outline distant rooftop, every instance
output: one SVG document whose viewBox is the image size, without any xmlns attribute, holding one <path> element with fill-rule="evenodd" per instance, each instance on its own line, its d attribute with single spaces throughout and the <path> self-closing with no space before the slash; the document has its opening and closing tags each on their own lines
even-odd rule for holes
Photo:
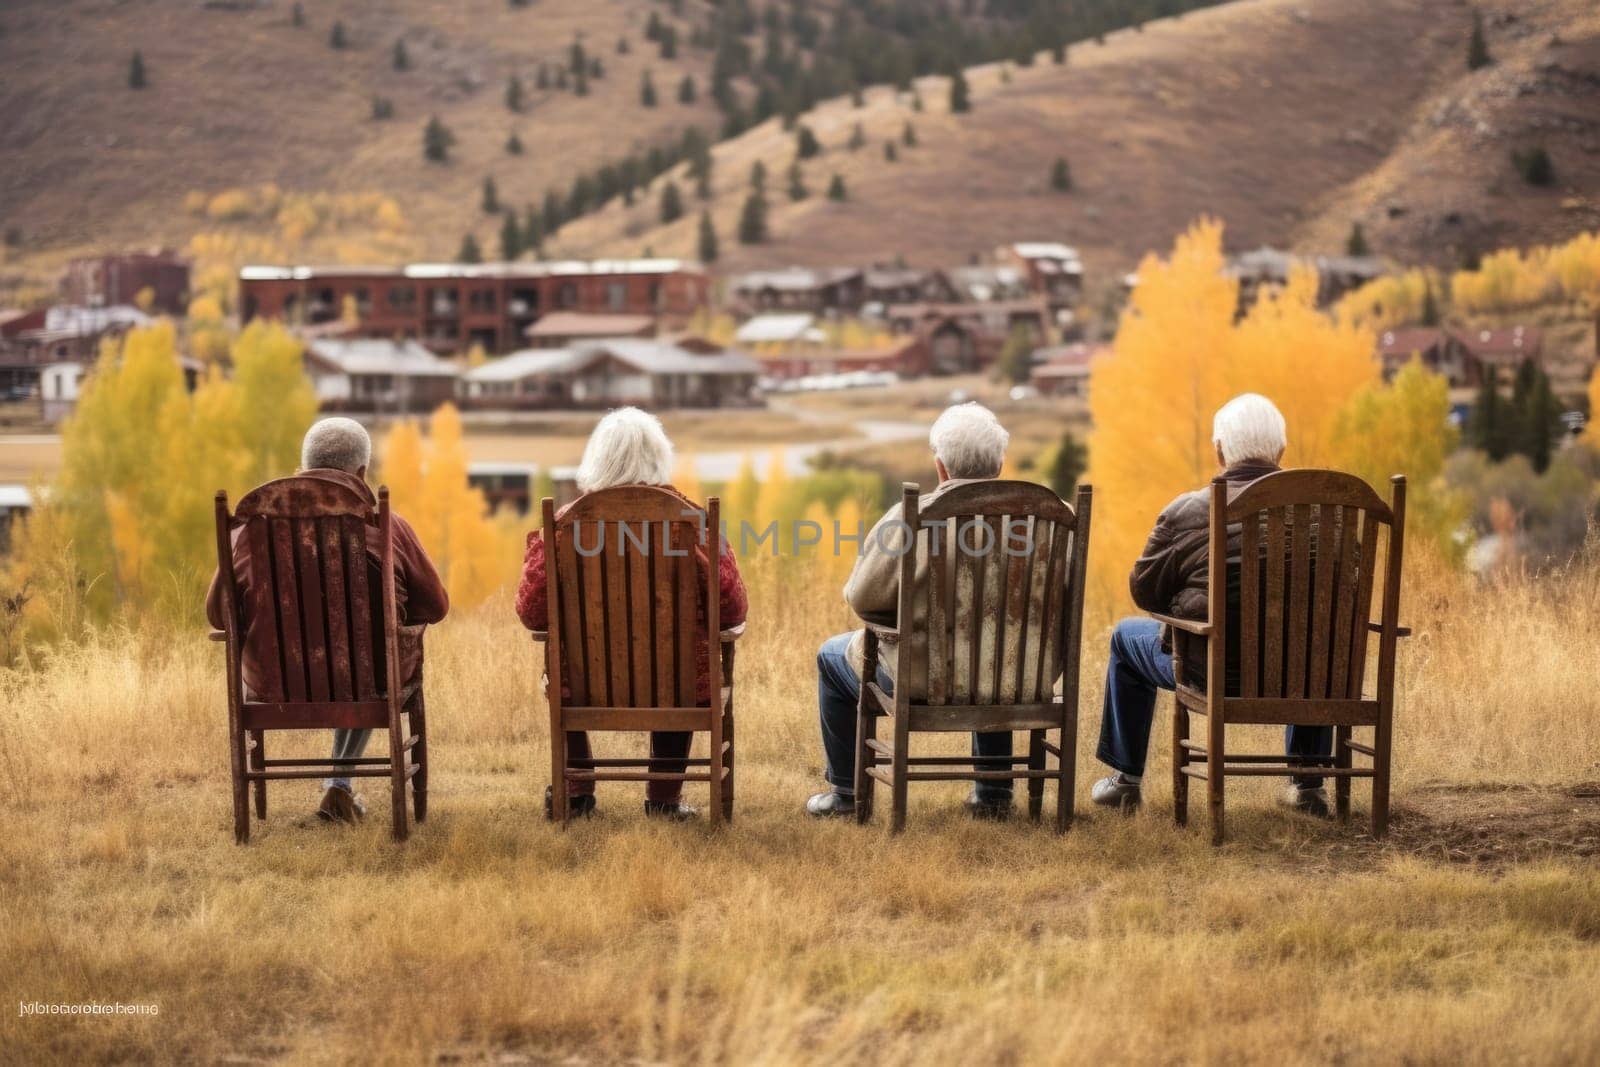
<svg viewBox="0 0 1600 1067">
<path fill-rule="evenodd" d="M 779 313 L 756 315 L 740 326 L 735 335 L 735 339 L 742 344 L 788 343 L 804 339 L 813 329 L 815 317 L 807 313 Z"/>
<path fill-rule="evenodd" d="M 313 338 L 307 342 L 307 351 L 314 357 L 332 365 L 344 374 L 389 375 L 413 377 L 456 377 L 460 373 L 455 365 L 442 359 L 414 340 Z"/>
<path fill-rule="evenodd" d="M 500 262 L 473 264 L 447 263 L 419 263 L 404 265 L 357 266 L 339 265 L 248 265 L 241 268 L 239 278 L 246 281 L 271 280 L 306 280 L 318 277 L 367 275 L 424 279 L 437 278 L 502 278 L 631 274 L 666 274 L 686 270 L 700 270 L 699 265 L 688 261 L 656 258 L 648 259 L 576 261 Z"/>
</svg>

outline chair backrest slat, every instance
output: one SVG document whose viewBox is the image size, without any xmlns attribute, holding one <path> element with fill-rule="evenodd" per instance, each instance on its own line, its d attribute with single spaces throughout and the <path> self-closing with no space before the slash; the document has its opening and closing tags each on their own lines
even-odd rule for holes
<svg viewBox="0 0 1600 1067">
<path fill-rule="evenodd" d="M 1231 632 L 1227 636 L 1229 656 L 1237 655 L 1238 687 L 1228 697 L 1275 700 L 1360 699 L 1363 694 L 1370 616 L 1379 545 L 1392 526 L 1392 509 L 1358 478 L 1332 471 L 1285 471 L 1267 475 L 1241 490 L 1226 507 L 1226 522 L 1239 530 L 1240 559 L 1236 594 L 1224 579 L 1212 575 L 1211 596 L 1237 595 L 1237 623 L 1230 605 L 1226 625 L 1237 628 L 1237 652 Z"/>
<path fill-rule="evenodd" d="M 1074 511 L 1046 488 L 1030 483 L 991 481 L 952 487 L 919 512 L 915 486 L 906 487 L 906 516 L 919 543 L 902 564 L 902 580 L 920 570 L 913 560 L 925 563 L 924 588 L 902 593 L 902 611 L 919 597 L 926 606 L 927 703 L 931 705 L 1005 705 L 1048 701 L 1065 662 L 1069 611 L 1082 604 L 1069 588 L 1073 554 L 1087 549 L 1079 540 Z"/>
<path fill-rule="evenodd" d="M 391 534 L 368 499 L 354 488 L 313 477 L 296 476 L 270 482 L 245 495 L 229 520 L 251 562 L 246 609 L 255 637 L 264 691 L 250 695 L 266 702 L 324 702 L 381 700 L 385 689 L 376 666 L 381 661 L 387 613 L 374 583 L 381 570 L 368 535 L 376 527 L 380 542 Z"/>
<path fill-rule="evenodd" d="M 704 647 L 713 667 L 720 663 L 720 644 L 702 634 L 711 617 L 708 598 L 717 595 L 717 566 L 723 549 L 715 532 L 716 500 L 701 515 L 674 493 L 657 487 L 626 486 L 589 493 L 554 521 L 557 566 L 546 570 L 561 617 L 551 620 L 562 661 L 560 671 L 567 706 L 633 708 L 706 706 L 697 695 L 698 655 Z"/>
</svg>

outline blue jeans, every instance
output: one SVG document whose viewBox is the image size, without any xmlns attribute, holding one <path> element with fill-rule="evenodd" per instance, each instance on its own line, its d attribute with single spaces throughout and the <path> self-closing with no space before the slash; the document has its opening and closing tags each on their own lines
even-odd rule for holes
<svg viewBox="0 0 1600 1067">
<path fill-rule="evenodd" d="M 335 729 L 334 734 L 332 756 L 336 758 L 358 758 L 362 756 L 372 732 L 370 729 Z M 338 787 L 348 792 L 353 791 L 351 778 L 335 776 L 324 779 L 323 784 L 324 789 Z"/>
<path fill-rule="evenodd" d="M 1111 640 L 1097 759 L 1113 768 L 1128 775 L 1143 775 L 1150 731 L 1158 691 L 1175 689 L 1172 653 L 1161 648 L 1161 625 L 1150 618 L 1125 618 L 1116 625 Z M 1333 745 L 1333 728 L 1324 726 L 1288 726 L 1286 733 L 1286 752 L 1291 755 L 1331 755 Z M 1294 777 L 1295 783 L 1307 789 L 1322 785 L 1321 776 L 1303 775 Z"/>
<path fill-rule="evenodd" d="M 836 793 L 854 796 L 857 709 L 861 683 L 847 656 L 847 650 L 853 634 L 845 633 L 827 639 L 818 651 L 818 691 L 820 722 L 826 766 L 825 777 Z M 973 733 L 972 750 L 976 756 L 1011 756 L 1013 735 L 1008 731 Z M 1011 781 L 986 781 L 977 783 L 979 800 L 1009 803 L 1013 793 Z M 893 694 L 892 683 L 880 665 L 877 671 L 877 683 L 887 693 Z"/>
</svg>

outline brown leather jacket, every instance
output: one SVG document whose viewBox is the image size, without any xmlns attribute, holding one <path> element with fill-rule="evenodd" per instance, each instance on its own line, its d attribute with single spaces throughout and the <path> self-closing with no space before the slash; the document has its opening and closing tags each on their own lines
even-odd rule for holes
<svg viewBox="0 0 1600 1067">
<path fill-rule="evenodd" d="M 412 527 L 399 515 L 392 515 L 395 561 L 395 586 L 401 626 L 436 623 L 446 616 L 449 606 L 447 593 L 436 570 Z M 276 655 L 275 634 L 255 627 L 255 620 L 244 617 L 241 654 L 243 683 L 254 694 L 267 694 L 276 671 L 263 670 L 260 665 Z M 243 537 L 243 525 L 232 530 L 232 549 L 239 610 L 246 613 L 250 598 L 247 592 L 254 575 L 249 543 Z M 297 477 L 323 479 L 357 490 L 374 508 L 377 503 L 375 495 L 362 479 L 337 469 L 313 469 L 300 472 Z M 422 656 L 421 636 L 403 635 L 401 643 L 401 678 L 412 678 L 420 667 Z M 224 621 L 220 570 L 213 577 L 206 599 L 206 618 L 214 629 L 222 629 Z M 374 583 L 381 557 L 378 527 L 367 527 L 368 553 Z M 374 635 L 379 664 L 382 660 L 381 634 Z"/>
<path fill-rule="evenodd" d="M 1161 513 L 1141 555 L 1130 574 L 1130 590 L 1135 604 L 1142 610 L 1202 621 L 1208 617 L 1210 486 L 1178 496 Z M 1248 483 L 1280 469 L 1272 463 L 1253 461 L 1236 464 L 1225 472 L 1230 502 Z M 1205 641 L 1189 641 L 1184 671 L 1190 680 L 1202 685 L 1206 674 Z M 1227 553 L 1231 580 L 1237 581 L 1241 529 L 1236 525 L 1229 528 Z M 1237 596 L 1230 596 L 1227 632 L 1237 641 Z M 1171 647 L 1171 633 L 1163 632 L 1164 647 Z M 1237 660 L 1236 649 L 1230 649 L 1230 663 Z"/>
</svg>

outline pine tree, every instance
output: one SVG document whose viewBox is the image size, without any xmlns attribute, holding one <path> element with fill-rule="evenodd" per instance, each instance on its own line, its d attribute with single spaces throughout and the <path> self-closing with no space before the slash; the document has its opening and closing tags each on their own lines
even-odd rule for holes
<svg viewBox="0 0 1600 1067">
<path fill-rule="evenodd" d="M 448 161 L 450 149 L 455 142 L 453 135 L 437 116 L 432 116 L 424 128 L 424 157 L 431 162 L 441 163 Z"/>
<path fill-rule="evenodd" d="M 907 120 L 904 125 L 902 133 L 902 141 L 906 147 L 917 147 L 918 141 L 915 129 L 911 122 Z"/>
<path fill-rule="evenodd" d="M 753 163 L 750 174 L 750 187 L 757 192 L 762 192 L 765 188 L 767 172 L 764 162 L 758 159 Z"/>
<path fill-rule="evenodd" d="M 579 69 L 576 73 L 573 82 L 573 91 L 576 96 L 583 97 L 589 95 L 587 69 Z"/>
<path fill-rule="evenodd" d="M 864 146 L 865 142 L 865 138 L 864 129 L 861 123 L 857 122 L 854 126 L 848 143 L 848 147 L 851 151 L 855 151 Z"/>
<path fill-rule="evenodd" d="M 128 83 L 130 89 L 139 90 L 146 88 L 148 82 L 144 63 L 141 52 L 136 50 L 132 55 L 129 68 Z"/>
<path fill-rule="evenodd" d="M 1533 359 L 1527 358 L 1519 366 L 1514 380 L 1511 407 L 1511 448 L 1528 458 L 1536 473 L 1542 473 L 1549 467 L 1553 442 L 1560 431 L 1559 407 L 1550 386 L 1549 378 Z"/>
<path fill-rule="evenodd" d="M 674 60 L 677 55 L 677 32 L 675 27 L 666 24 L 662 30 L 658 40 L 660 58 L 664 60 Z"/>
<path fill-rule="evenodd" d="M 506 106 L 512 113 L 520 113 L 524 106 L 524 91 L 521 79 L 515 74 L 511 74 L 508 79 L 504 97 Z M 540 87 L 544 87 L 543 82 L 545 78 L 545 68 L 541 66 L 539 71 Z"/>
<path fill-rule="evenodd" d="M 370 116 L 372 120 L 377 121 L 387 120 L 393 117 L 394 110 L 392 101 L 386 97 L 374 96 L 371 102 Z"/>
<path fill-rule="evenodd" d="M 303 6 L 302 2 L 295 2 L 292 7 L 291 14 L 291 25 L 296 28 L 302 28 L 305 24 L 305 18 Z"/>
<path fill-rule="evenodd" d="M 521 241 L 524 251 L 530 251 L 538 255 L 543 242 L 543 219 L 539 210 L 534 205 L 530 204 L 525 207 L 524 221 L 521 231 Z"/>
<path fill-rule="evenodd" d="M 640 98 L 642 106 L 649 108 L 657 107 L 657 95 L 650 72 L 647 68 L 643 73 L 641 80 Z"/>
<path fill-rule="evenodd" d="M 517 133 L 514 130 L 508 137 L 505 147 L 506 154 L 515 155 L 522 155 L 524 151 L 524 146 Z"/>
<path fill-rule="evenodd" d="M 797 161 L 791 164 L 788 173 L 788 195 L 792 201 L 798 202 L 807 198 L 809 192 L 804 183 L 802 169 Z"/>
<path fill-rule="evenodd" d="M 617 54 L 622 55 L 630 54 L 630 45 L 627 37 L 623 36 L 618 39 L 616 46 L 616 50 Z"/>
<path fill-rule="evenodd" d="M 1065 44 L 1059 41 L 1053 45 L 1051 50 L 1053 63 L 1056 65 L 1065 65 L 1067 61 L 1067 48 Z"/>
<path fill-rule="evenodd" d="M 827 196 L 830 200 L 841 202 L 847 200 L 847 190 L 843 179 L 838 173 L 834 173 L 827 189 Z"/>
<path fill-rule="evenodd" d="M 1031 368 L 1034 345 L 1031 333 L 1025 327 L 1017 326 L 1011 330 L 997 359 L 995 371 L 997 378 L 1015 385 L 1028 381 Z"/>
<path fill-rule="evenodd" d="M 1048 475 L 1050 487 L 1060 498 L 1067 499 L 1073 494 L 1088 465 L 1086 448 L 1079 442 L 1071 431 L 1065 431 L 1052 459 Z"/>
<path fill-rule="evenodd" d="M 476 264 L 482 262 L 482 252 L 474 234 L 468 233 L 463 238 L 455 258 L 457 263 L 468 264 Z"/>
<path fill-rule="evenodd" d="M 766 213 L 768 209 L 762 192 L 757 188 L 749 194 L 743 206 L 738 227 L 738 238 L 741 244 L 758 244 L 765 243 L 768 237 Z"/>
<path fill-rule="evenodd" d="M 588 71 L 589 77 L 594 80 L 603 80 L 605 76 L 605 69 L 600 57 L 596 56 L 590 58 Z"/>
<path fill-rule="evenodd" d="M 659 214 L 661 223 L 666 224 L 671 223 L 682 217 L 684 213 L 684 208 L 679 188 L 675 181 L 668 180 L 663 186 L 660 199 Z"/>
<path fill-rule="evenodd" d="M 1467 60 L 1467 69 L 1475 71 L 1491 65 L 1493 61 L 1488 48 L 1482 14 L 1480 10 L 1474 10 L 1472 29 L 1469 41 Z"/>
<path fill-rule="evenodd" d="M 697 99 L 697 89 L 695 81 L 692 75 L 685 74 L 679 85 L 677 97 L 680 103 L 687 105 L 695 103 Z"/>
<path fill-rule="evenodd" d="M 1431 277 L 1424 277 L 1424 290 L 1420 320 L 1421 325 L 1429 327 L 1435 327 L 1439 325 L 1441 319 Z"/>
<path fill-rule="evenodd" d="M 1370 248 L 1365 237 L 1363 228 L 1360 222 L 1356 221 L 1352 225 L 1346 244 L 1346 254 L 1353 257 L 1364 257 L 1370 255 Z"/>
<path fill-rule="evenodd" d="M 487 214 L 497 214 L 500 210 L 496 184 L 492 176 L 487 176 L 483 179 L 481 205 L 482 211 Z"/>
<path fill-rule="evenodd" d="M 884 157 L 887 162 L 896 162 L 898 159 L 898 153 L 896 145 L 894 141 L 891 140 L 884 143 Z"/>
<path fill-rule="evenodd" d="M 331 48 L 339 51 L 347 47 L 347 39 L 345 29 L 342 21 L 335 21 L 330 31 L 329 43 Z"/>
<path fill-rule="evenodd" d="M 702 211 L 699 222 L 698 239 L 698 258 L 703 263 L 713 263 L 717 260 L 719 252 L 717 235 L 708 211 Z"/>
<path fill-rule="evenodd" d="M 1540 145 L 1524 151 L 1513 149 L 1511 155 L 1513 164 L 1527 184 L 1538 187 L 1547 187 L 1554 184 L 1555 178 L 1551 157 L 1544 146 Z"/>
<path fill-rule="evenodd" d="M 1057 192 L 1068 192 L 1072 190 L 1073 184 L 1069 165 L 1065 157 L 1057 157 L 1052 167 L 1050 178 L 1050 187 Z"/>
<path fill-rule="evenodd" d="M 518 259 L 524 250 L 524 238 L 518 223 L 516 212 L 507 210 L 504 216 L 499 236 L 501 259 L 505 261 L 512 261 Z"/>
<path fill-rule="evenodd" d="M 1510 425 L 1499 390 L 1497 370 L 1492 366 L 1486 366 L 1477 398 L 1471 410 L 1468 422 L 1468 440 L 1472 446 L 1486 453 L 1491 461 L 1499 462 L 1510 452 Z"/>
<path fill-rule="evenodd" d="M 536 74 L 536 88 L 540 90 L 546 90 L 550 88 L 550 78 L 548 69 L 546 65 L 542 64 L 538 68 Z"/>
<path fill-rule="evenodd" d="M 393 70 L 403 72 L 410 70 L 410 59 L 403 39 L 397 39 L 394 43 L 391 62 Z"/>
<path fill-rule="evenodd" d="M 949 109 L 951 113 L 956 114 L 968 112 L 971 108 L 969 87 L 962 70 L 957 67 L 951 76 L 949 94 Z"/>
</svg>

